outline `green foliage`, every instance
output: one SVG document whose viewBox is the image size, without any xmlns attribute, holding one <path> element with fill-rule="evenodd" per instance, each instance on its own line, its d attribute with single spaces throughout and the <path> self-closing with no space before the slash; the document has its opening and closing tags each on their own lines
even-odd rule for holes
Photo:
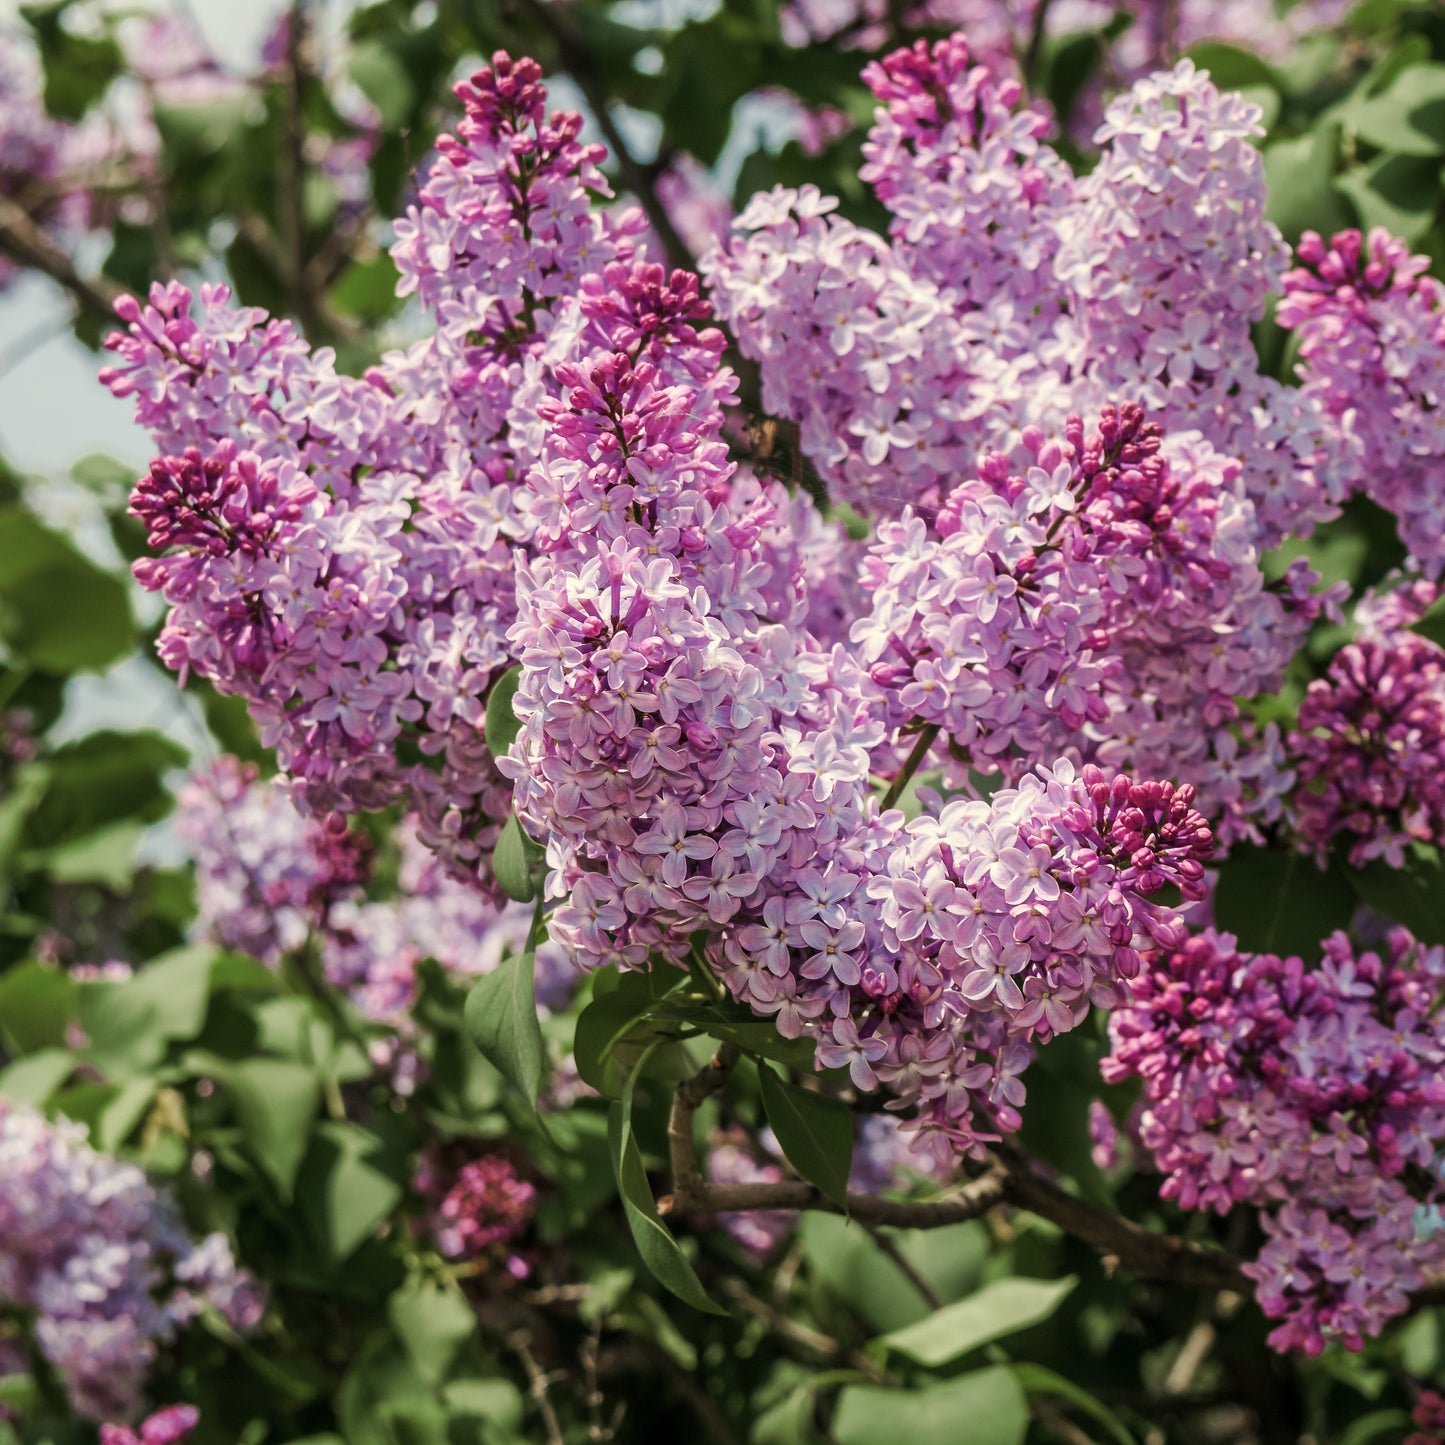
<svg viewBox="0 0 1445 1445">
<path fill-rule="evenodd" d="M 535 1001 L 535 956 L 531 948 L 506 960 L 476 983 L 467 999 L 465 1016 L 467 1031 L 479 1050 L 534 1108 L 540 1091 L 545 1052 Z"/>
<path fill-rule="evenodd" d="M 1079 1282 L 1074 1276 L 1051 1282 L 1027 1279 L 999 1280 L 986 1285 L 974 1295 L 939 1310 L 922 1321 L 884 1335 L 880 1343 L 919 1364 L 934 1368 L 946 1365 L 984 1344 L 1030 1327 L 1048 1318 Z"/>
<path fill-rule="evenodd" d="M 918 1390 L 892 1390 L 866 1386 L 849 1386 L 841 1392 L 831 1433 L 839 1445 L 875 1445 L 880 1438 L 905 1438 L 940 1445 L 1022 1445 L 1028 1427 L 1028 1411 L 1024 1393 L 1012 1371 L 996 1365 Z"/>
<path fill-rule="evenodd" d="M 762 1100 L 769 1123 L 786 1158 L 803 1177 L 816 1185 L 825 1195 L 841 1203 L 846 1199 L 854 1142 L 852 1115 L 844 1103 L 828 1095 L 794 1086 L 780 1077 L 773 1069 L 763 1064 L 758 1071 Z"/>
<path fill-rule="evenodd" d="M 0 642 L 36 669 L 61 674 L 102 669 L 129 651 L 135 642 L 126 589 L 118 579 L 98 568 L 61 536 L 42 525 L 21 506 L 0 507 Z"/>
</svg>

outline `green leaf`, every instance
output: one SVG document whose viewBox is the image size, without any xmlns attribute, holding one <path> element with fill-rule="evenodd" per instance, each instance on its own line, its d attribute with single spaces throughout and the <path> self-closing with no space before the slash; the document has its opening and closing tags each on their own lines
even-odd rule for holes
<svg viewBox="0 0 1445 1445">
<path fill-rule="evenodd" d="M 772 1021 L 758 1018 L 750 1009 L 730 999 L 707 1002 L 669 997 L 657 1001 L 648 1012 L 648 1019 L 660 1022 L 675 1022 L 697 1028 L 720 1042 L 732 1043 L 748 1054 L 760 1056 L 794 1068 L 810 1069 L 814 1063 L 815 1045 L 807 1038 L 789 1039 L 780 1034 Z"/>
<path fill-rule="evenodd" d="M 640 1257 L 649 1271 L 673 1294 L 700 1311 L 722 1315 L 727 1313 L 710 1298 L 676 1240 L 661 1221 L 630 1124 L 630 1090 L 623 1101 L 613 1102 L 609 1114 L 609 1148 L 627 1220 Z"/>
<path fill-rule="evenodd" d="M 193 1056 L 187 1062 L 215 1078 L 229 1094 L 248 1149 L 284 1201 L 290 1203 L 299 1171 L 307 1152 L 321 1094 L 320 1080 L 313 1069 L 284 1059 L 256 1058 L 237 1062 Z"/>
<path fill-rule="evenodd" d="M 1429 62 L 1413 65 L 1402 71 L 1382 93 L 1371 98 L 1353 99 L 1341 110 L 1342 118 L 1363 139 L 1387 152 L 1416 156 L 1437 156 L 1445 152 L 1445 64 Z"/>
<path fill-rule="evenodd" d="M 51 966 L 30 960 L 12 968 L 0 977 L 0 1041 L 11 1056 L 24 1055 L 65 1044 L 67 1024 L 76 1016 L 78 987 L 67 974 Z"/>
<path fill-rule="evenodd" d="M 212 945 L 197 943 L 163 954 L 123 983 L 96 982 L 84 985 L 80 991 L 77 1015 L 90 1041 L 84 1056 L 106 1075 L 124 1075 L 153 1067 L 162 1059 L 170 1042 L 195 1039 L 204 1024 L 212 987 L 213 973 L 223 955 Z"/>
<path fill-rule="evenodd" d="M 11 1063 L 0 1072 L 0 1096 L 18 1104 L 42 1108 L 76 1068 L 76 1059 L 67 1049 L 46 1048 Z"/>
<path fill-rule="evenodd" d="M 363 1244 L 404 1198 L 405 1160 L 372 1130 L 360 1126 L 328 1121 L 315 1127 L 298 1175 L 296 1191 L 301 1213 L 308 1230 L 330 1264 L 341 1263 Z"/>
<path fill-rule="evenodd" d="M 536 870 L 543 857 L 543 851 L 524 831 L 514 812 L 503 827 L 493 853 L 493 868 L 499 887 L 508 898 L 520 902 L 531 902 L 538 896 Z"/>
<path fill-rule="evenodd" d="M 55 750 L 46 760 L 48 786 L 27 820 L 22 842 L 27 849 L 47 850 L 84 838 L 115 823 L 153 822 L 167 813 L 173 801 L 164 781 L 165 773 L 186 763 L 186 750 L 157 733 L 121 733 L 106 730 L 94 733 Z"/>
<path fill-rule="evenodd" d="M 44 68 L 44 102 L 50 114 L 68 120 L 79 120 L 99 100 L 124 69 L 124 56 L 117 42 L 108 34 L 96 36 L 73 33 L 64 26 L 64 12 L 70 8 L 70 0 L 61 0 L 57 3 L 41 3 L 21 6 L 21 13 L 33 29 Z"/>
<path fill-rule="evenodd" d="M 136 472 L 133 466 L 107 454 L 101 453 L 90 453 L 71 465 L 71 476 L 82 485 L 103 495 L 123 490 L 127 495 L 136 481 Z"/>
<path fill-rule="evenodd" d="M 524 1411 L 522 1395 L 511 1382 L 502 1378 L 466 1378 L 448 1382 L 442 1394 L 448 1410 L 458 1415 L 478 1417 L 494 1422 L 503 1429 L 515 1430 L 521 1426 Z"/>
<path fill-rule="evenodd" d="M 48 529 L 21 507 L 0 508 L 0 636 L 17 655 L 41 670 L 61 674 L 102 669 L 131 649 L 135 639 L 126 586 L 78 552 L 64 537 Z"/>
<path fill-rule="evenodd" d="M 257 118 L 257 108 L 255 96 L 249 92 L 220 96 L 214 99 L 189 105 L 156 104 L 152 111 L 158 132 L 173 170 L 205 160 L 213 156 Z"/>
<path fill-rule="evenodd" d="M 495 759 L 507 754 L 521 728 L 521 724 L 514 711 L 514 700 L 521 678 L 521 666 L 512 666 L 494 681 L 488 694 L 484 719 L 484 735 L 488 749 Z"/>
<path fill-rule="evenodd" d="M 1420 941 L 1427 944 L 1445 943 L 1445 865 L 1438 850 L 1427 845 L 1415 844 L 1405 851 L 1404 868 L 1394 869 L 1382 860 L 1373 860 L 1364 869 L 1344 869 L 1360 900 L 1387 919 L 1402 924 Z"/>
<path fill-rule="evenodd" d="M 892 1390 L 871 1386 L 850 1386 L 841 1391 L 831 1433 L 838 1445 L 876 1445 L 880 1439 L 902 1439 L 928 1445 L 1022 1445 L 1028 1428 L 1028 1410 L 1022 1388 L 1009 1367 L 996 1365 L 917 1391 Z"/>
<path fill-rule="evenodd" d="M 572 1051 L 579 1076 L 592 1087 L 613 1098 L 621 1096 L 627 1074 L 660 1030 L 652 1022 L 652 1011 L 660 1006 L 656 991 L 657 980 L 652 973 L 633 971 L 620 976 L 610 990 L 601 991 L 599 985 L 607 975 L 600 976 L 594 986 L 594 995 L 577 1019 Z"/>
<path fill-rule="evenodd" d="M 1445 599 L 1441 599 L 1432 604 L 1408 630 L 1412 631 L 1441 647 L 1445 647 Z"/>
<path fill-rule="evenodd" d="M 1326 235 L 1350 225 L 1350 211 L 1334 188 L 1337 124 L 1324 124 L 1308 135 L 1271 143 L 1263 152 L 1268 195 L 1266 214 L 1293 243 L 1305 229 L 1315 229 Z"/>
<path fill-rule="evenodd" d="M 1413 244 L 1429 230 L 1441 202 L 1442 188 L 1438 159 L 1385 153 L 1367 166 L 1357 168 L 1339 177 L 1335 183 L 1354 204 L 1362 230 L 1380 227 Z"/>
<path fill-rule="evenodd" d="M 1187 53 L 1198 68 L 1208 71 L 1213 82 L 1220 90 L 1242 90 L 1248 87 L 1265 86 L 1278 90 L 1280 86 L 1280 78 L 1276 70 L 1257 53 L 1219 41 L 1205 41 L 1191 46 Z"/>
<path fill-rule="evenodd" d="M 467 999 L 463 1016 L 467 1032 L 480 1051 L 497 1070 L 525 1096 L 534 1109 L 539 1098 L 545 1051 L 535 998 L 535 954 L 530 950 L 504 960 L 494 971 L 478 979 Z"/>
<path fill-rule="evenodd" d="M 1338 1445 L 1365 1445 L 1383 1439 L 1394 1441 L 1400 1440 L 1410 1424 L 1410 1417 L 1404 1409 L 1394 1408 L 1373 1411 L 1353 1421 L 1337 1437 Z"/>
<path fill-rule="evenodd" d="M 92 1140 L 96 1148 L 107 1153 L 116 1153 L 132 1134 L 147 1112 L 156 1094 L 156 1081 L 152 1078 L 143 1077 L 130 1080 L 117 1088 L 113 1096 L 99 1112 L 92 1126 Z"/>
<path fill-rule="evenodd" d="M 90 835 L 42 853 L 27 855 L 23 861 L 30 866 L 44 869 L 55 883 L 93 883 L 101 885 L 118 894 L 125 892 L 134 881 L 136 870 L 136 851 L 147 828 L 145 824 L 122 821 L 108 826 Z"/>
<path fill-rule="evenodd" d="M 407 121 L 416 102 L 415 88 L 405 67 L 393 51 L 381 41 L 366 41 L 354 47 L 348 65 L 350 77 L 379 111 L 384 128 L 397 129 Z"/>
<path fill-rule="evenodd" d="M 995 1281 L 968 1298 L 944 1307 L 917 1323 L 881 1336 L 881 1343 L 920 1364 L 934 1368 L 947 1364 L 979 1346 L 1046 1320 L 1078 1283 L 1074 1275 L 1054 1282 L 1020 1278 Z"/>
<path fill-rule="evenodd" d="M 1028 1395 L 1055 1395 L 1067 1401 L 1089 1416 L 1105 1430 L 1118 1445 L 1136 1445 L 1134 1438 L 1112 1411 L 1076 1384 L 1044 1366 L 1031 1362 L 1017 1362 L 1010 1367 Z"/>
<path fill-rule="evenodd" d="M 388 318 L 396 310 L 397 300 L 395 292 L 399 273 L 390 256 L 384 252 L 366 261 L 349 264 L 329 293 L 328 299 L 333 310 L 343 316 L 372 321 Z"/>
<path fill-rule="evenodd" d="M 1337 929 L 1348 927 L 1357 905 L 1353 892 L 1345 882 L 1336 863 L 1322 871 L 1311 858 L 1250 845 L 1237 845 L 1220 871 L 1214 902 L 1214 919 L 1220 929 L 1234 934 L 1246 951 L 1297 955 L 1309 961 L 1318 956 L 1320 941 Z"/>
<path fill-rule="evenodd" d="M 863 1317 L 877 1331 L 902 1328 L 928 1316 L 933 1310 L 917 1287 L 862 1226 L 835 1214 L 804 1214 L 797 1228 L 811 1276 L 839 1301 Z M 892 1234 L 893 1242 L 918 1271 L 941 1285 L 945 1281 L 938 1266 L 956 1266 L 960 1272 L 947 1281 L 951 1285 L 975 1282 L 983 1253 L 984 1235 L 972 1220 L 957 1226 L 957 1234 L 945 1231 L 952 1249 L 938 1252 L 952 1256 L 942 1261 L 928 1250 L 925 1234 L 902 1230 Z"/>
<path fill-rule="evenodd" d="M 459 1290 L 445 1288 L 425 1280 L 411 1279 L 390 1297 L 387 1309 L 388 1315 L 419 1373 L 436 1383 L 442 1381 L 449 1372 L 461 1347 L 476 1330 L 477 1321 L 473 1310 Z"/>
<path fill-rule="evenodd" d="M 786 1158 L 800 1174 L 836 1202 L 845 1203 L 854 1145 L 852 1113 L 840 1100 L 794 1086 L 768 1067 L 758 1068 L 762 1100 L 768 1119 Z"/>
</svg>

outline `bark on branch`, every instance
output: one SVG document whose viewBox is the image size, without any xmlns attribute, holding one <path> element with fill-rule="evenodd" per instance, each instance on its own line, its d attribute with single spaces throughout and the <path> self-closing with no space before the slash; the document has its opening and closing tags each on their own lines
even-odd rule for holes
<svg viewBox="0 0 1445 1445">
<path fill-rule="evenodd" d="M 0 251 L 21 266 L 47 275 L 69 292 L 81 308 L 104 322 L 118 324 L 114 311 L 114 303 L 122 293 L 121 288 L 105 277 L 86 278 L 78 273 L 71 259 L 46 233 L 22 207 L 9 198 L 0 196 Z"/>
</svg>

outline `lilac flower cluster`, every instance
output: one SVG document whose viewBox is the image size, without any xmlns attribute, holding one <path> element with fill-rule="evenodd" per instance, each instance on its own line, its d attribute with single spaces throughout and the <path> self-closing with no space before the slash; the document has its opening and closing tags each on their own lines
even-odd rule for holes
<svg viewBox="0 0 1445 1445">
<path fill-rule="evenodd" d="M 1323 858 L 1336 838 L 1349 842 L 1349 862 L 1356 867 L 1381 857 L 1393 867 L 1403 866 L 1405 847 L 1413 841 L 1445 844 L 1445 650 L 1409 628 L 1439 596 L 1437 585 L 1418 579 L 1378 598 L 1367 598 L 1355 611 L 1360 634 L 1333 657 L 1325 677 L 1311 682 L 1286 745 L 1300 780 L 1290 808 L 1299 838 Z"/>
<path fill-rule="evenodd" d="M 1356 230 L 1338 233 L 1327 242 L 1312 231 L 1302 236 L 1297 253 L 1298 266 L 1284 277 L 1284 296 L 1276 313 L 1279 324 L 1297 332 L 1302 395 L 1317 399 L 1332 417 L 1356 431 L 1360 448 L 1352 481 L 1355 488 L 1397 515 L 1401 537 L 1423 571 L 1437 578 L 1445 568 L 1445 500 L 1436 481 L 1445 448 L 1445 285 L 1426 274 L 1429 258 L 1411 255 L 1408 245 L 1376 227 L 1366 239 Z"/>
<path fill-rule="evenodd" d="M 527 1263 L 510 1250 L 530 1226 L 535 1205 L 536 1187 L 519 1175 L 513 1162 L 502 1152 L 483 1154 L 453 1167 L 444 1156 L 451 1151 L 434 1151 L 421 1159 L 414 1186 L 430 1208 L 428 1227 L 441 1253 L 450 1260 L 473 1262 L 489 1258 L 500 1263 L 515 1277 L 524 1277 L 528 1271 Z"/>
<path fill-rule="evenodd" d="M 1019 440 L 1028 465 L 1017 473 L 1004 453 L 987 454 L 976 478 L 952 490 L 928 525 L 911 511 L 878 524 L 862 573 L 873 606 L 850 631 L 875 682 L 888 694 L 890 725 L 916 720 L 945 730 L 955 762 L 1011 776 L 1074 748 L 1109 765 L 1197 781 L 1210 814 L 1226 816 L 1225 839 L 1246 830 L 1246 808 L 1274 817 L 1287 775 L 1256 779 L 1253 799 L 1246 803 L 1235 757 L 1239 709 L 1233 699 L 1271 690 L 1319 607 L 1298 570 L 1278 590 L 1265 587 L 1251 540 L 1252 509 L 1241 493 L 1238 465 L 1192 435 L 1168 446 L 1138 405 L 1105 406 L 1095 431 L 1071 416 L 1058 443 L 1029 426 Z M 1253 771 L 1270 766 L 1266 740 L 1254 738 Z"/>
<path fill-rule="evenodd" d="M 807 586 L 848 554 L 837 528 L 729 460 L 721 425 L 734 385 L 695 278 L 635 261 L 636 216 L 590 209 L 602 184 L 573 117 L 545 116 L 536 66 L 502 57 L 459 90 L 468 111 L 398 231 L 397 265 L 438 324 L 434 337 L 352 382 L 280 324 L 204 291 L 197 320 L 182 289 L 157 290 L 147 311 L 129 302 L 112 388 L 132 395 L 166 453 L 137 492 L 136 508 L 167 555 L 139 565 L 140 577 L 172 602 L 162 655 L 248 698 L 306 810 L 375 805 L 403 796 L 420 808 L 422 840 L 452 863 L 475 864 L 490 844 L 512 780 L 517 812 L 548 848 L 551 933 L 580 963 L 680 961 L 694 940 L 732 989 L 791 1036 L 814 1036 L 825 1066 L 847 1065 L 859 1088 L 885 1083 L 922 1110 L 914 1123 L 942 1158 L 1016 1122 L 1030 1040 L 1048 1038 L 1127 986 L 1141 947 L 1175 941 L 1178 925 L 1143 899 L 1169 879 L 1194 894 L 1210 835 L 1182 790 L 1042 767 L 988 805 L 963 801 L 911 826 L 872 797 L 874 770 L 896 771 L 911 744 L 884 692 L 840 641 L 862 591 Z M 520 658 L 519 740 L 497 773 L 480 737 L 488 688 L 509 656 Z M 1029 211 L 1059 164 L 1037 160 L 1036 125 L 1001 118 L 999 144 L 1033 157 L 994 200 Z M 1112 529 L 1135 533 L 1163 474 L 1144 461 L 1121 472 Z M 1172 545 L 1182 575 L 1193 563 L 1187 525 Z M 899 87 L 918 84 L 917 58 L 895 60 Z M 922 458 L 936 495 L 948 456 Z M 1220 530 L 1199 486 L 1200 531 Z M 399 761 L 408 741 L 441 766 Z M 1216 473 L 1191 455 L 1181 477 Z M 1065 623 L 1065 645 L 1079 651 L 1082 628 Z M 922 186 L 923 161 L 894 197 Z M 998 245 L 999 282 L 1015 272 Z M 937 267 L 950 265 L 939 223 Z"/>
<path fill-rule="evenodd" d="M 530 926 L 530 910 L 515 904 L 498 909 L 491 899 L 449 876 L 417 836 L 414 820 L 402 823 L 392 840 L 399 853 L 395 897 L 367 897 L 372 847 L 368 836 L 334 813 L 319 822 L 298 812 L 280 783 L 258 781 L 254 768 L 224 756 L 210 768 L 193 776 L 181 790 L 175 824 L 196 865 L 198 929 L 202 936 L 277 966 L 287 954 L 315 945 L 328 981 L 347 993 L 366 1017 L 407 1032 L 417 966 L 428 957 L 462 977 L 494 969 L 506 949 L 519 950 Z M 573 975 L 558 946 L 543 945 L 538 951 L 538 993 L 543 1002 L 556 1006 L 569 993 Z"/>
<path fill-rule="evenodd" d="M 1102 1067 L 1107 1081 L 1141 1078 L 1145 1090 L 1137 1137 L 1167 1177 L 1161 1193 L 1187 1207 L 1225 1212 L 1239 1204 L 1257 1208 L 1265 1240 L 1256 1260 L 1246 1266 L 1266 1315 L 1280 1322 L 1269 1337 L 1275 1347 L 1318 1353 L 1330 1339 L 1355 1349 L 1407 1306 L 1407 1295 L 1429 1274 L 1445 1269 L 1445 1234 L 1417 1238 L 1416 1213 L 1438 1197 L 1437 1150 L 1445 1131 L 1445 1025 L 1436 1006 L 1445 977 L 1445 949 L 1420 947 L 1403 929 L 1392 929 L 1381 952 L 1355 952 L 1342 932 L 1325 941 L 1321 966 L 1311 971 L 1297 958 L 1239 954 L 1231 937 L 1208 930 L 1163 956 L 1135 981 L 1133 997 L 1109 1019 L 1113 1051 Z"/>
<path fill-rule="evenodd" d="M 1436 1391 L 1427 1389 L 1422 1391 L 1411 1417 L 1417 1430 L 1406 1438 L 1404 1445 L 1439 1445 L 1445 1438 L 1445 1397 Z"/>
<path fill-rule="evenodd" d="M 1110 104 L 1096 138 L 1105 148 L 1095 170 L 1078 178 L 1041 138 L 1050 123 L 1042 109 L 1020 105 L 1017 83 L 992 79 L 961 36 L 896 52 L 864 73 L 882 104 L 868 137 L 864 173 L 892 214 L 888 240 L 829 216 L 835 203 L 809 187 L 757 197 L 735 222 L 732 242 L 705 255 L 702 266 L 744 351 L 761 363 L 765 405 L 802 425 L 803 443 L 837 496 L 873 512 L 934 501 L 942 476 L 975 473 L 985 452 L 997 449 L 1025 466 L 1020 433 L 1031 422 L 1057 441 L 1068 413 L 1091 414 L 1112 397 L 1137 400 L 1171 433 L 1197 428 L 1218 452 L 1243 459 L 1243 495 L 1256 505 L 1250 532 L 1262 550 L 1332 514 L 1351 476 L 1352 443 L 1311 392 L 1288 389 L 1259 374 L 1248 332 L 1286 266 L 1287 247 L 1265 219 L 1258 108 L 1216 88 L 1188 62 L 1141 80 Z"/>
<path fill-rule="evenodd" d="M 177 1445 L 199 1424 L 199 1412 L 191 1405 L 176 1405 L 157 1411 L 142 1422 L 137 1430 L 123 1424 L 107 1423 L 100 1427 L 100 1445 Z"/>
<path fill-rule="evenodd" d="M 96 1420 L 130 1419 L 139 1413 L 146 1376 L 161 1349 L 173 1340 L 178 1329 L 207 1308 L 219 1311 L 234 1328 L 247 1332 L 259 1322 L 264 1301 L 248 1274 L 237 1269 L 224 1235 L 212 1235 L 197 1245 L 189 1239 L 174 1203 L 150 1184 L 140 1169 L 96 1152 L 86 1142 L 85 1130 L 64 1120 L 53 1124 L 34 1111 L 0 1099 L 0 1308 L 33 1312 L 38 1347 L 65 1383 L 77 1411 Z"/>
</svg>

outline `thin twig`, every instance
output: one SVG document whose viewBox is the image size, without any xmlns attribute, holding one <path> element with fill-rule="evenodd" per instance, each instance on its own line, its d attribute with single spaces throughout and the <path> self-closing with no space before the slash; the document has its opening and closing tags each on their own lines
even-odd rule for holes
<svg viewBox="0 0 1445 1445">
<path fill-rule="evenodd" d="M 305 225 L 305 172 L 304 149 L 305 137 L 304 92 L 306 79 L 305 54 L 307 0 L 293 0 L 289 14 L 287 41 L 287 87 L 284 143 L 281 156 L 279 209 L 286 255 L 285 273 L 289 284 L 292 308 L 305 334 L 313 336 L 318 318 L 307 282 L 307 263 Z"/>
<path fill-rule="evenodd" d="M 521 1360 L 530 1382 L 532 1398 L 537 1405 L 541 1416 L 549 1445 L 565 1445 L 565 1438 L 548 1393 L 553 1378 L 545 1373 L 531 1351 L 529 1335 L 523 1330 L 518 1330 L 508 1337 L 508 1343 Z"/>
<path fill-rule="evenodd" d="M 880 803 L 880 811 L 886 811 L 894 805 L 921 764 L 941 731 L 941 724 L 933 723 L 923 727 L 913 748 L 899 772 L 892 782 Z"/>
<path fill-rule="evenodd" d="M 117 324 L 113 304 L 122 295 L 122 289 L 103 275 L 88 279 L 77 272 L 70 258 L 35 222 L 25 210 L 7 197 L 0 196 L 0 251 L 22 266 L 45 274 L 65 288 L 85 311 L 106 322 Z"/>
<path fill-rule="evenodd" d="M 896 1244 L 876 1226 L 865 1226 L 880 1250 L 889 1258 L 933 1311 L 943 1309 L 945 1302 L 929 1282 L 925 1280 Z"/>
<path fill-rule="evenodd" d="M 872 1382 L 881 1384 L 885 1377 L 877 1363 L 860 1352 L 847 1350 L 838 1340 L 797 1320 L 785 1311 L 772 1305 L 752 1294 L 739 1279 L 731 1279 L 722 1284 L 723 1293 L 743 1310 L 761 1320 L 784 1340 L 816 1356 L 831 1360 L 841 1359 Z"/>
</svg>

